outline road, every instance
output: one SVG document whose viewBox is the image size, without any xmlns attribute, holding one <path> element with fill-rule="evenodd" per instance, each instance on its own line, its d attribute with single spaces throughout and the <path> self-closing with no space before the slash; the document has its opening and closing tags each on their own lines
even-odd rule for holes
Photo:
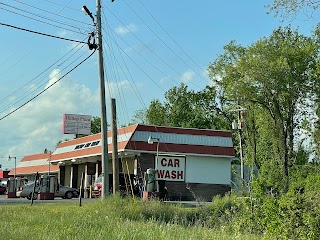
<svg viewBox="0 0 320 240">
<path fill-rule="evenodd" d="M 25 198 L 7 198 L 7 196 L 5 195 L 0 195 L 0 205 L 17 204 L 31 204 L 31 200 L 29 200 Z M 70 203 L 71 202 L 78 203 L 79 201 L 79 199 L 78 198 L 68 199 L 56 198 L 53 200 L 34 200 L 33 204 L 51 203 L 62 203 L 66 202 Z M 81 199 L 82 203 L 97 201 L 99 199 L 94 198 L 90 199 L 83 199 L 85 198 Z"/>
</svg>

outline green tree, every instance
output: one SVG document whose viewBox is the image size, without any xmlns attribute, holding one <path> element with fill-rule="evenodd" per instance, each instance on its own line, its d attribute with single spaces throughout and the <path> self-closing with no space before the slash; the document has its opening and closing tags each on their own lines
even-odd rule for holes
<svg viewBox="0 0 320 240">
<path fill-rule="evenodd" d="M 297 30 L 292 30 L 288 27 L 275 29 L 270 37 L 265 37 L 246 48 L 232 42 L 225 47 L 225 53 L 218 57 L 218 59 L 209 66 L 210 75 L 215 85 L 220 87 L 228 99 L 242 99 L 247 106 L 255 106 L 259 111 L 258 116 L 260 120 L 259 132 L 261 136 L 272 135 L 272 149 L 282 163 L 282 170 L 286 180 L 288 176 L 289 172 L 290 161 L 294 155 L 294 145 L 295 141 L 299 141 L 299 136 L 294 134 L 299 125 L 299 121 L 305 114 L 306 109 L 310 109 L 309 100 L 315 97 L 315 90 L 318 86 L 318 78 L 313 73 L 317 66 L 318 46 L 313 38 L 300 35 Z"/>
<path fill-rule="evenodd" d="M 129 125 L 136 124 L 148 124 L 147 114 L 147 110 L 145 109 L 138 109 L 140 110 L 136 110 L 133 115 L 132 120 L 130 121 L 133 123 Z"/>
<path fill-rule="evenodd" d="M 93 134 L 100 133 L 101 131 L 101 118 L 97 116 L 93 116 L 92 120 L 91 121 L 91 133 Z"/>
<path fill-rule="evenodd" d="M 320 5 L 320 1 L 314 0 L 315 1 L 309 0 L 274 0 L 272 4 L 266 6 L 270 9 L 270 11 L 274 12 L 276 16 L 279 16 L 284 18 L 291 17 L 295 17 L 301 12 L 302 12 L 310 17 L 312 17 L 315 12 L 319 9 Z"/>
<path fill-rule="evenodd" d="M 180 86 L 176 86 L 168 90 L 165 94 L 165 102 L 161 103 L 158 99 L 152 101 L 147 111 L 147 119 L 150 124 L 171 126 L 178 127 L 209 129 L 230 129 L 231 123 L 230 113 L 223 111 L 221 107 L 217 105 L 216 96 L 216 91 L 214 87 L 207 86 L 206 88 L 198 92 L 189 89 L 183 82 Z"/>
<path fill-rule="evenodd" d="M 147 112 L 146 116 L 149 123 L 155 125 L 161 125 L 165 126 L 169 125 L 167 119 L 168 119 L 168 115 L 167 110 L 163 104 L 157 99 L 153 100 L 152 100 L 148 109 Z"/>
</svg>

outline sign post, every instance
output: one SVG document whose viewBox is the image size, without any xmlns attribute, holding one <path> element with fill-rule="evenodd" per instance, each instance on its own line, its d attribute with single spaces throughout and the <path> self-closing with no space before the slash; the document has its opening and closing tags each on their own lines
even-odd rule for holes
<svg viewBox="0 0 320 240">
<path fill-rule="evenodd" d="M 79 135 L 77 134 L 86 135 L 90 135 L 91 133 L 91 121 L 92 117 L 89 115 L 66 114 L 65 114 L 63 116 L 63 128 L 62 130 L 63 134 L 74 134 Z"/>
</svg>

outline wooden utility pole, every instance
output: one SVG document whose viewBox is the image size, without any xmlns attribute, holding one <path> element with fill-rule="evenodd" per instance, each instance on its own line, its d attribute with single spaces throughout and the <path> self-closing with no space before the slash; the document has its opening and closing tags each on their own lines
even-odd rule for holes
<svg viewBox="0 0 320 240">
<path fill-rule="evenodd" d="M 114 194 L 119 191 L 119 164 L 118 155 L 117 136 L 117 126 L 116 107 L 116 102 L 114 98 L 111 98 L 111 102 L 112 120 L 112 147 L 113 145 L 112 157 L 113 177 L 113 194 Z"/>
<path fill-rule="evenodd" d="M 97 24 L 98 46 L 98 58 L 99 80 L 100 88 L 101 120 L 101 133 L 102 149 L 101 153 L 102 153 L 101 157 L 102 165 L 102 189 L 101 198 L 103 199 L 109 195 L 109 181 L 108 158 L 108 149 L 107 126 L 106 108 L 105 93 L 105 85 L 104 76 L 103 53 L 102 41 L 101 26 L 101 4 L 100 0 L 96 0 L 96 10 Z"/>
</svg>

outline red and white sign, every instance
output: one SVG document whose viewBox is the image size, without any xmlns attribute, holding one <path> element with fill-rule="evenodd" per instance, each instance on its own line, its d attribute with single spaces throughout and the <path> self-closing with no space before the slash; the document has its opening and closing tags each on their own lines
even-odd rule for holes
<svg viewBox="0 0 320 240">
<path fill-rule="evenodd" d="M 158 156 L 156 167 L 157 171 L 157 180 L 176 181 L 185 181 L 185 167 L 186 157 L 182 156 Z"/>
<path fill-rule="evenodd" d="M 91 118 L 93 118 L 89 115 L 66 114 L 65 114 L 63 116 L 63 127 L 62 132 L 65 134 L 75 134 L 90 135 L 91 133 Z"/>
</svg>

